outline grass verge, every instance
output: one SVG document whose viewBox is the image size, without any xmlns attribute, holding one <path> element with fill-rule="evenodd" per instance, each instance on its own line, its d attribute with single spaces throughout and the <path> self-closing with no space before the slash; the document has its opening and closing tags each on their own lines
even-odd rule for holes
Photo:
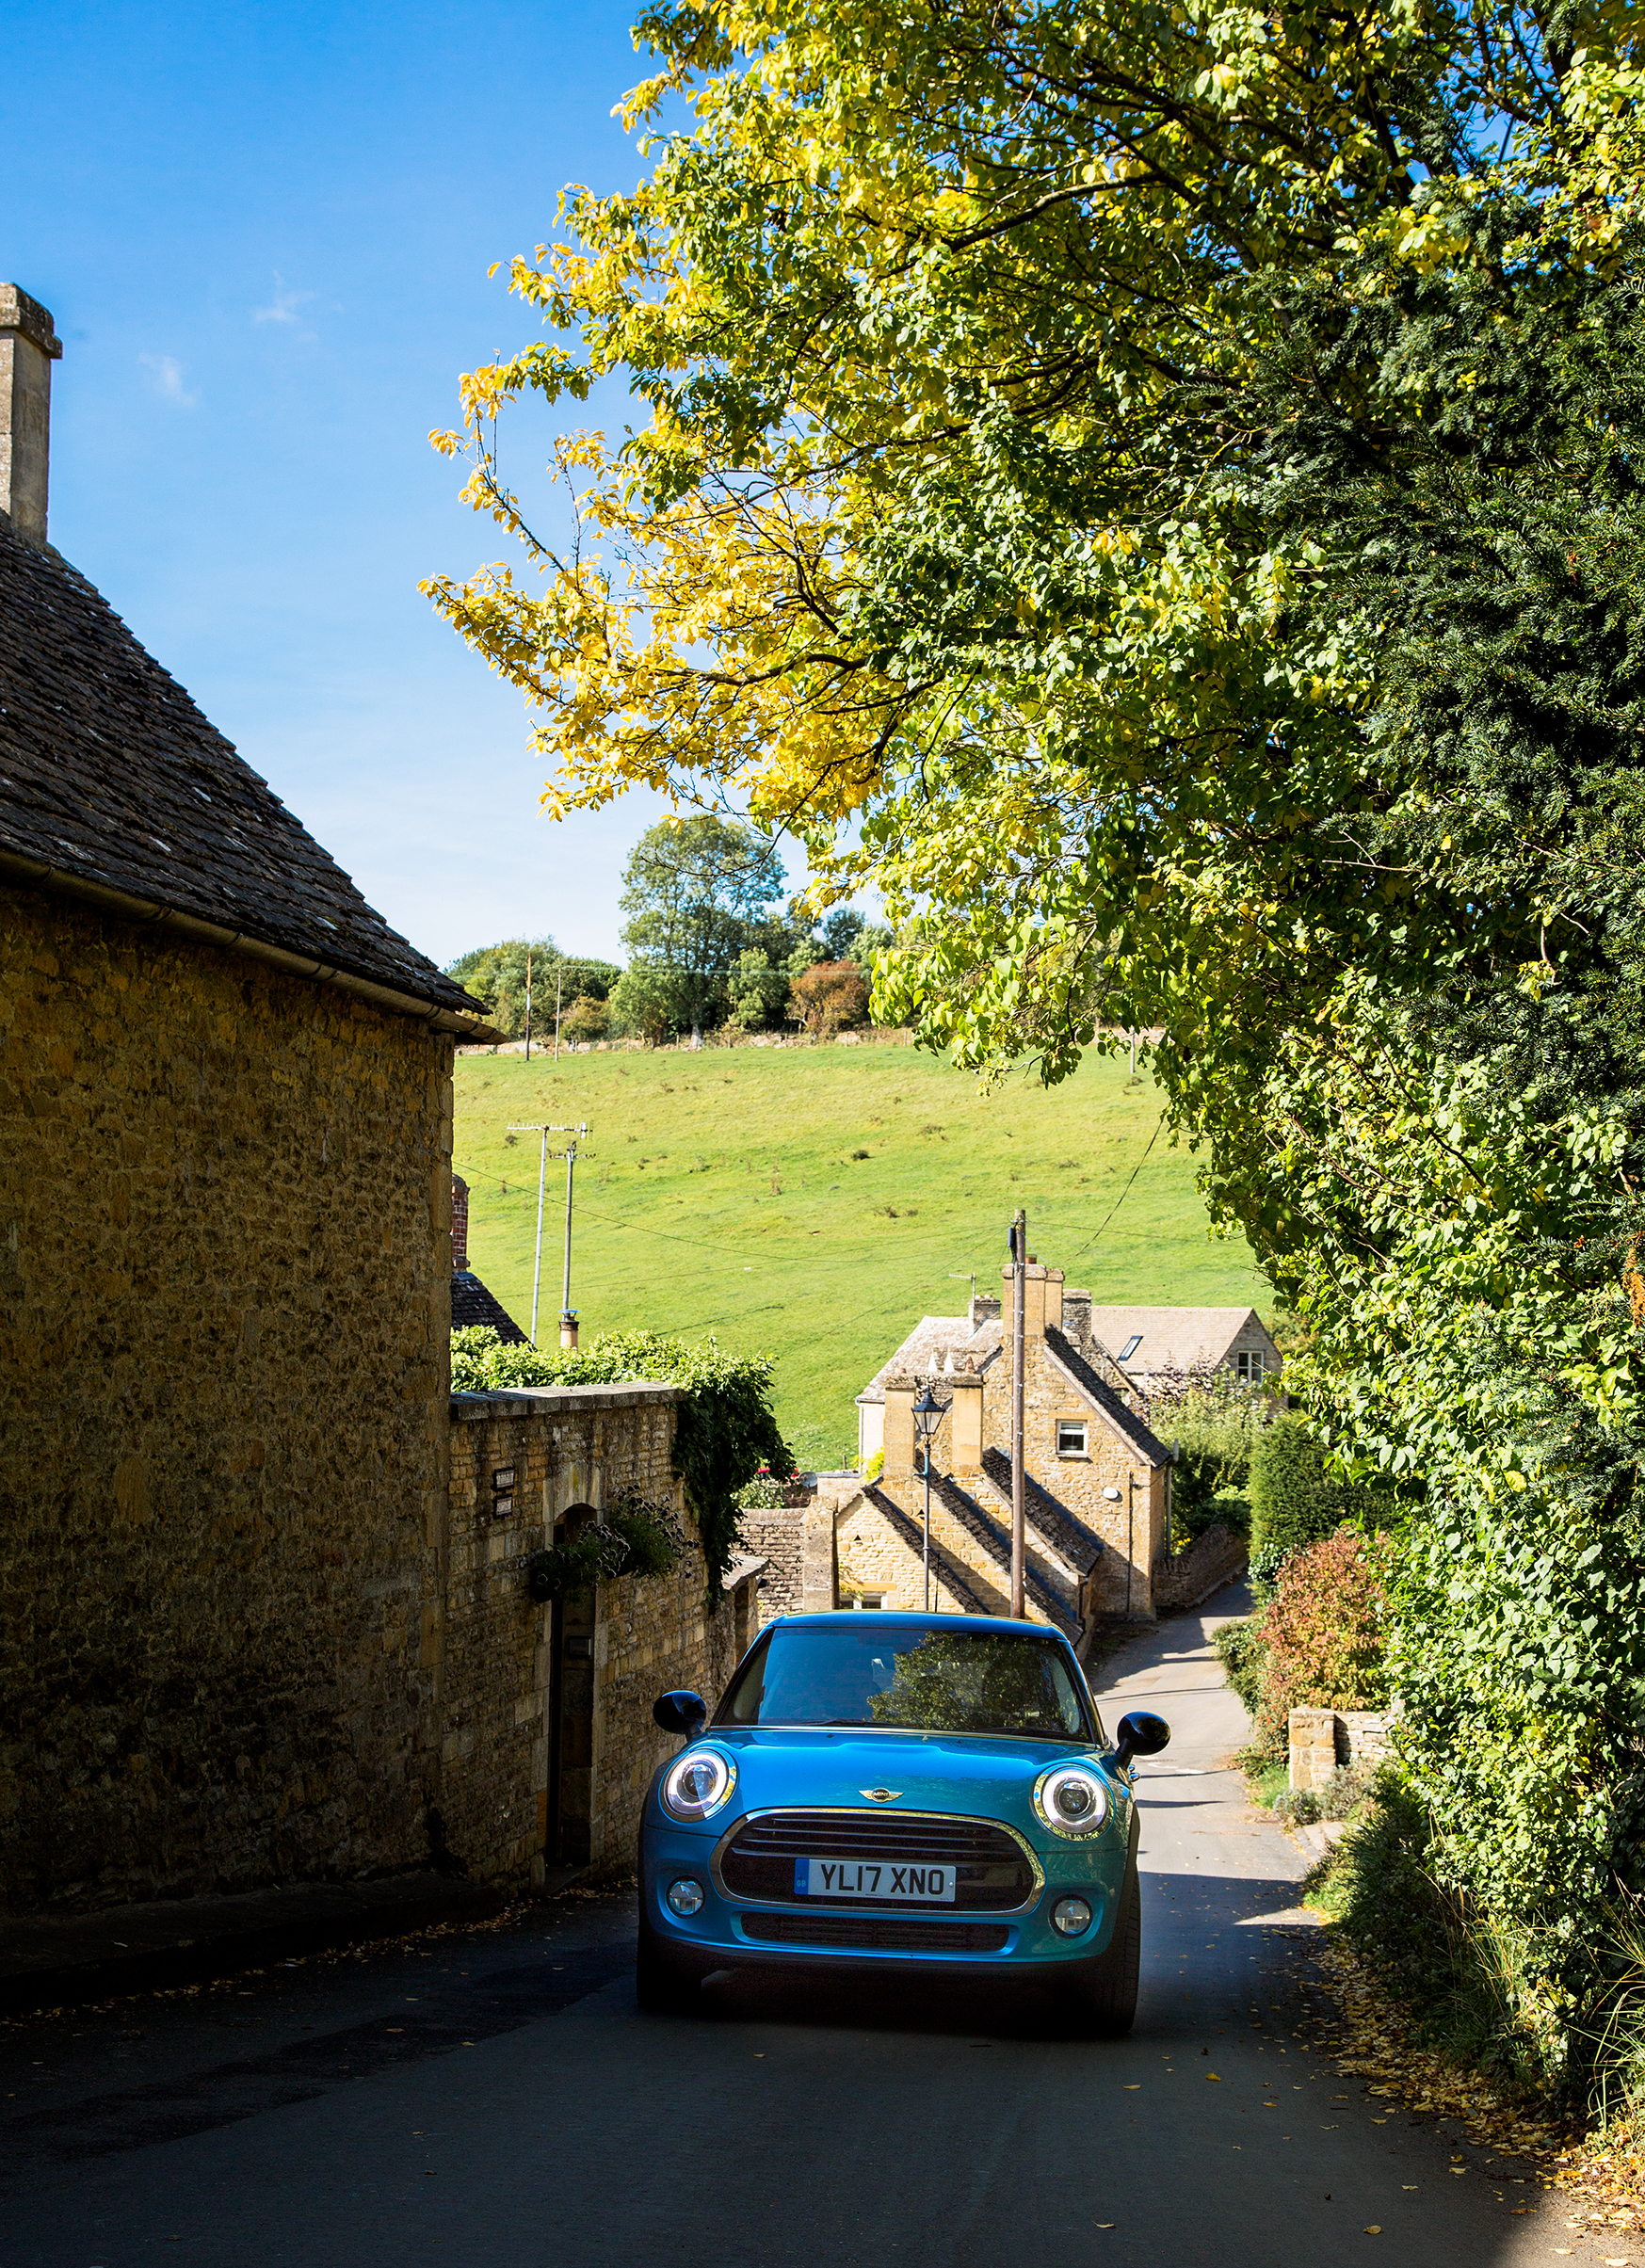
<svg viewBox="0 0 1645 2268">
<path fill-rule="evenodd" d="M 1371 2097 L 1415 2119 L 1454 2120 L 1491 2159 L 1482 2169 L 1490 2177 L 1559 2195 L 1569 2234 L 1602 2238 L 1645 2231 L 1645 2143 L 1631 2112 L 1601 2123 L 1582 2116 L 1548 2081 L 1546 2049 L 1515 2012 L 1525 2005 L 1524 1980 L 1511 1975 L 1511 1954 L 1464 1920 L 1421 1869 L 1408 1817 L 1385 1791 L 1305 1878 L 1302 1895 L 1329 1923 L 1320 1962 L 1335 2005 L 1335 2025 L 1323 2028 L 1315 2043 L 1344 2075 L 1364 2080 Z"/>
</svg>

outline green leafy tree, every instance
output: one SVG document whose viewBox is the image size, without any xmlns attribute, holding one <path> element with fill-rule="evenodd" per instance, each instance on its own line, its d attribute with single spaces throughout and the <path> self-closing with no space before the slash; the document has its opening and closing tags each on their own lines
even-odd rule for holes
<svg viewBox="0 0 1645 2268">
<path fill-rule="evenodd" d="M 642 26 L 660 61 L 630 121 L 685 93 L 696 106 L 632 196 L 572 199 L 569 237 L 511 278 L 556 337 L 463 383 L 471 501 L 520 533 L 531 569 L 427 586 L 458 630 L 542 705 L 554 807 L 598 804 L 634 780 L 742 799 L 759 826 L 800 832 L 825 891 L 879 888 L 897 937 L 876 959 L 876 1009 L 990 1076 L 1024 1057 L 1056 1079 L 1108 1028 L 1163 1028 L 1153 1064 L 1222 1222 L 1246 1231 L 1306 1333 L 1287 1375 L 1338 1461 L 1393 1492 L 1403 1528 L 1392 1653 L 1407 1707 L 1400 1770 L 1434 1826 L 1424 1864 L 1533 1951 L 1529 1968 L 1579 2009 L 1609 1893 L 1645 1875 L 1636 1699 L 1645 1674 L 1645 1342 L 1625 1291 L 1645 1187 L 1645 495 L 1641 495 L 1645 82 L 1633 19 L 1609 8 L 1443 7 L 1381 18 L 1149 11 L 1088 0 L 1007 16 L 970 5 L 923 17 L 830 0 L 800 8 L 657 8 Z M 492 422 L 522 390 L 574 400 L 620 369 L 651 417 L 619 454 L 579 440 L 560 458 L 615 560 L 548 555 L 496 480 Z"/>
<path fill-rule="evenodd" d="M 621 973 L 614 964 L 563 955 L 549 938 L 509 940 L 463 955 L 445 971 L 485 1006 L 494 1026 L 509 1038 L 522 1037 L 525 1028 L 528 950 L 531 957 L 531 984 L 534 1030 L 539 1037 L 552 1036 L 556 994 L 567 1007 L 579 996 L 605 1001 Z"/>
<path fill-rule="evenodd" d="M 1328 1467 L 1326 1446 L 1302 1419 L 1286 1415 L 1263 1429 L 1250 1449 L 1249 1491 L 1252 1576 L 1262 1584 L 1274 1582 L 1292 1554 L 1329 1536 L 1362 1507 L 1360 1496 Z"/>
<path fill-rule="evenodd" d="M 750 932 L 766 927 L 767 910 L 782 890 L 782 872 L 770 844 L 749 830 L 708 813 L 660 824 L 645 832 L 625 867 L 621 907 L 629 918 L 621 935 L 631 956 L 629 973 L 644 984 L 648 1011 L 675 1032 L 688 1030 L 699 1039 L 703 1028 L 724 1020 L 730 973 L 751 940 Z M 633 1013 L 620 986 L 619 1013 Z"/>
</svg>

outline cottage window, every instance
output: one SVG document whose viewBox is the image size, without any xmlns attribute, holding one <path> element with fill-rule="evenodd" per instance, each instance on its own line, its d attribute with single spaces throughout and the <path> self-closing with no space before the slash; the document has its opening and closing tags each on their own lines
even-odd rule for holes
<svg viewBox="0 0 1645 2268">
<path fill-rule="evenodd" d="M 847 1595 L 841 1599 L 841 1606 L 845 1609 L 878 1610 L 882 1609 L 884 1593 L 862 1593 Z"/>
<path fill-rule="evenodd" d="M 1088 1456 L 1088 1428 L 1084 1422 L 1058 1421 L 1056 1444 L 1058 1456 L 1082 1457 Z"/>
<path fill-rule="evenodd" d="M 1239 1381 L 1250 1384 L 1260 1383 L 1265 1374 L 1265 1359 L 1262 1351 L 1242 1351 L 1237 1354 L 1235 1359 L 1236 1375 Z"/>
</svg>

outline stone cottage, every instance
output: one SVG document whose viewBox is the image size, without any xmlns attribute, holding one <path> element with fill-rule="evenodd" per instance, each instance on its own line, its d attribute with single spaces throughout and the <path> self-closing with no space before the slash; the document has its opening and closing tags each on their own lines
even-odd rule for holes
<svg viewBox="0 0 1645 2268">
<path fill-rule="evenodd" d="M 964 1613 L 1008 1614 L 1010 1597 L 1012 1351 L 1000 1299 L 977 1298 L 965 1317 L 923 1319 L 869 1389 L 882 1413 L 883 1471 L 867 1482 L 860 1474 L 818 1476 L 815 1499 L 804 1518 L 803 1604 L 917 1608 L 923 1600 L 924 1453 L 916 1441 L 913 1403 L 927 1385 L 942 1409 L 930 1445 L 932 1606 Z M 1089 1295 L 1065 1295 L 1062 1271 L 1034 1263 L 1026 1270 L 1024 1333 L 1025 1607 L 1030 1618 L 1051 1622 L 1078 1642 L 1104 1621 L 1152 1617 L 1168 1585 L 1171 1452 L 1095 1362 L 1086 1324 Z"/>
<path fill-rule="evenodd" d="M 0 1345 L 8 1399 L 0 1442 L 0 1911 L 65 1908 L 434 1865 L 522 1890 L 558 1869 L 629 1858 L 643 1786 L 668 1744 L 649 1716 L 656 1690 L 693 1681 L 716 1693 L 750 1634 L 760 1559 L 742 1558 L 711 1611 L 702 1553 L 671 1470 L 679 1390 L 657 1384 L 451 1396 L 448 1331 L 471 1274 L 451 1167 L 452 1044 L 492 1038 L 470 998 L 394 931 L 46 538 L 52 317 L 25 295 L 0 284 Z M 669 1578 L 623 1578 L 552 1605 L 530 1595 L 529 1554 L 632 1488 L 672 1506 L 688 1547 Z"/>
<path fill-rule="evenodd" d="M 384 1868 L 425 1860 L 432 1678 L 423 1653 L 419 1606 L 437 1583 L 448 1467 L 451 1056 L 456 1037 L 485 1037 L 472 1001 L 389 925 L 46 537 L 52 317 L 14 286 L 0 286 L 0 1330 L 8 1407 L 0 1443 L 0 1901 L 17 1909 Z"/>
</svg>

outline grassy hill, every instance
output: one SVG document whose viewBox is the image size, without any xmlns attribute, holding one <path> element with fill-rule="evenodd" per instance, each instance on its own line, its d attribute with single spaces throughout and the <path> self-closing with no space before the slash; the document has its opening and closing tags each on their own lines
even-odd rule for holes
<svg viewBox="0 0 1645 2268">
<path fill-rule="evenodd" d="M 801 1462 L 829 1465 L 856 1451 L 855 1395 L 921 1314 L 963 1312 L 974 1270 L 980 1289 L 996 1292 L 1012 1209 L 1026 1206 L 1031 1247 L 1105 1303 L 1268 1305 L 1268 1293 L 1244 1244 L 1212 1238 L 1188 1156 L 1153 1134 L 1161 1102 L 1150 1081 L 1129 1082 L 1125 1064 L 1089 1059 L 1075 1078 L 1050 1093 L 1017 1082 L 984 1099 L 973 1079 L 911 1049 L 883 1047 L 589 1054 L 526 1063 L 520 1056 L 462 1056 L 456 1066 L 455 1166 L 471 1186 L 472 1264 L 522 1326 L 529 1328 L 538 1172 L 538 1138 L 506 1134 L 508 1120 L 589 1121 L 592 1131 L 576 1179 L 572 1297 L 585 1332 L 643 1326 L 693 1336 L 714 1331 L 727 1346 L 778 1357 L 778 1414 Z M 553 1343 L 561 1283 L 564 1166 L 549 1162 L 539 1335 Z M 1137 1178 L 1106 1228 L 1102 1224 L 1135 1170 Z"/>
</svg>

